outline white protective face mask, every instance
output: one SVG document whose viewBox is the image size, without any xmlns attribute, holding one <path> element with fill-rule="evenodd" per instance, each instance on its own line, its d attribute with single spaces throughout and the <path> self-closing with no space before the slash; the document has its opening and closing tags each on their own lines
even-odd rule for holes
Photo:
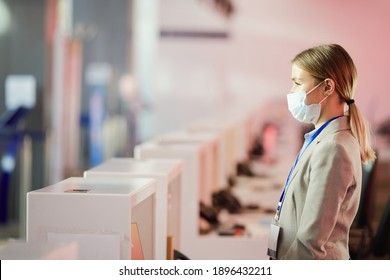
<svg viewBox="0 0 390 280">
<path fill-rule="evenodd" d="M 304 91 L 292 93 L 287 94 L 288 108 L 294 118 L 301 122 L 308 123 L 316 124 L 320 116 L 321 110 L 321 104 L 328 96 L 321 100 L 320 104 L 313 104 L 309 105 L 305 104 L 306 95 L 310 94 L 325 81 L 323 81 L 308 92 L 307 93 Z"/>
</svg>

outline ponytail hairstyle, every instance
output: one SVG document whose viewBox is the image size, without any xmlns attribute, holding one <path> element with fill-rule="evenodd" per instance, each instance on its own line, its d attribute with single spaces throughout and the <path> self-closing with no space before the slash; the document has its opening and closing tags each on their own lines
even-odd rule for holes
<svg viewBox="0 0 390 280">
<path fill-rule="evenodd" d="M 335 83 L 335 90 L 343 101 L 349 106 L 349 120 L 352 133 L 359 143 L 361 159 L 363 163 L 373 160 L 377 157 L 370 145 L 369 129 L 368 125 L 361 112 L 353 100 L 357 81 L 357 71 L 352 59 L 342 46 L 335 44 L 329 44 L 327 45 L 322 45 L 308 49 L 298 54 L 292 61 L 300 67 L 311 74 L 319 82 L 329 78 L 333 79 Z"/>
</svg>

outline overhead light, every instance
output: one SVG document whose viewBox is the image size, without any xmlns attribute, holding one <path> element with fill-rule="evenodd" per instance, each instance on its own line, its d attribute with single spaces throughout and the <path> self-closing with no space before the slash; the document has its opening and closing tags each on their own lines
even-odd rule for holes
<svg viewBox="0 0 390 280">
<path fill-rule="evenodd" d="M 1 35 L 7 31 L 9 29 L 11 18 L 10 12 L 8 7 L 4 2 L 0 0 L 0 35 Z"/>
</svg>

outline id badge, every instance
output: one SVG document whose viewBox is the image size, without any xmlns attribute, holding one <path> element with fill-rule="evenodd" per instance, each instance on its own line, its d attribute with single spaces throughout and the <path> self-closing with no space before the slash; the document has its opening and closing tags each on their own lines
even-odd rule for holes
<svg viewBox="0 0 390 280">
<path fill-rule="evenodd" d="M 279 224 L 275 221 L 274 220 L 271 224 L 270 229 L 268 240 L 268 245 L 267 254 L 270 258 L 275 259 L 276 259 L 277 245 L 280 228 Z"/>
</svg>

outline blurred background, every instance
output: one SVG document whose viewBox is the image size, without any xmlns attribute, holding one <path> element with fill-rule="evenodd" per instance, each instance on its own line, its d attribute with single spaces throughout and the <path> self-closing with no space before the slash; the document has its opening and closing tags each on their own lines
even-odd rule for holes
<svg viewBox="0 0 390 280">
<path fill-rule="evenodd" d="M 389 1 L 383 0 L 368 1 L 308 0 L 111 0 L 0 0 L 0 154 L 1 158 L 0 221 L 0 238 L 23 238 L 25 221 L 25 193 L 73 176 L 81 176 L 83 171 L 115 156 L 131 158 L 134 146 L 156 135 L 182 126 L 187 123 L 233 107 L 244 109 L 255 104 L 258 109 L 258 120 L 253 128 L 254 132 L 260 132 L 265 122 L 276 119 L 294 123 L 287 110 L 286 95 L 290 91 L 291 60 L 295 54 L 309 47 L 324 43 L 339 43 L 350 53 L 358 69 L 359 81 L 355 100 L 371 126 L 373 144 L 379 155 L 376 168 L 372 223 L 379 223 L 389 193 L 390 175 L 390 115 L 389 111 L 390 33 Z"/>
</svg>

